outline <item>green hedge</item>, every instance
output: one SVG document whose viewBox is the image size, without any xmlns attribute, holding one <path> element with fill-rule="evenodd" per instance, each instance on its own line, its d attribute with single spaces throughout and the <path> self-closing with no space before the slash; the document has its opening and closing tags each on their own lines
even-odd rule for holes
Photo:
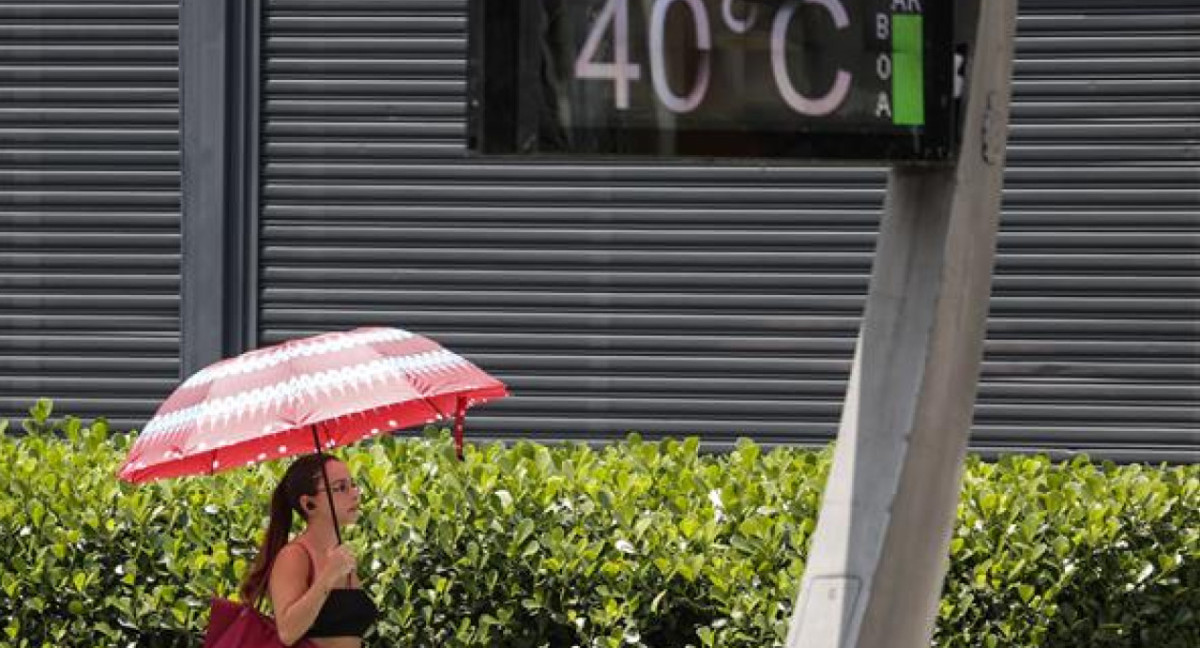
<svg viewBox="0 0 1200 648">
<path fill-rule="evenodd" d="M 385 439 L 341 452 L 364 487 L 364 522 L 350 533 L 367 584 L 385 612 L 372 646 L 765 646 L 782 644 L 830 459 L 829 453 L 786 448 L 765 453 L 748 441 L 724 456 L 699 454 L 697 439 L 648 443 L 635 436 L 604 449 L 530 444 L 468 446 L 464 462 L 458 462 L 443 432 L 416 439 Z M 21 435 L 0 436 L 0 646 L 199 646 L 209 595 L 233 592 L 265 522 L 266 497 L 285 463 L 213 476 L 129 487 L 113 476 L 133 437 L 109 432 L 104 422 L 50 421 L 47 404 L 41 404 Z M 1042 646 L 1199 646 L 1200 634 L 1200 467 L 1115 466 L 1078 459 L 1057 465 L 1042 457 L 1016 456 L 994 463 L 969 461 L 935 643 L 945 647 Z"/>
</svg>

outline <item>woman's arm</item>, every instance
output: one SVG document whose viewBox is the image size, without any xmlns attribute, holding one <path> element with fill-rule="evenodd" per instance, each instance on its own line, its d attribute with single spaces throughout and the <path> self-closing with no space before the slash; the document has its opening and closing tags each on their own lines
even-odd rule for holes
<svg viewBox="0 0 1200 648">
<path fill-rule="evenodd" d="M 313 569 L 306 551 L 301 546 L 287 545 L 280 552 L 276 558 L 269 580 L 269 590 L 280 640 L 289 647 L 303 637 L 315 621 L 329 593 L 329 586 L 320 579 L 312 578 L 313 584 L 308 586 L 309 572 Z"/>
</svg>

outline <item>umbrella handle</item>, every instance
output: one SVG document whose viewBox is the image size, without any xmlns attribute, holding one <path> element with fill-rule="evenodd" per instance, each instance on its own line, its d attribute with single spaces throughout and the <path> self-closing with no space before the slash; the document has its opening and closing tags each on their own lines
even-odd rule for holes
<svg viewBox="0 0 1200 648">
<path fill-rule="evenodd" d="M 320 464 L 330 510 L 333 520 L 333 525 L 338 546 L 342 545 L 342 538 L 332 495 L 332 488 L 328 476 L 325 461 L 321 461 Z M 311 425 L 316 452 L 319 456 L 324 454 L 321 447 L 319 438 L 317 425 L 315 423 Z M 347 587 L 351 587 L 351 575 L 347 573 Z"/>
</svg>

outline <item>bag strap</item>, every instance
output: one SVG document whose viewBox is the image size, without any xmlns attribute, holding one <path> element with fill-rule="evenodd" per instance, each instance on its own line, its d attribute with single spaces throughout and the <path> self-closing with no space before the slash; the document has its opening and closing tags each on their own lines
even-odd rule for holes
<svg viewBox="0 0 1200 648">
<path fill-rule="evenodd" d="M 306 587 L 311 587 L 314 580 L 315 572 L 315 561 L 311 550 L 304 541 L 298 539 L 295 543 L 300 545 L 304 550 L 308 558 L 309 564 L 309 569 L 306 578 Z"/>
</svg>

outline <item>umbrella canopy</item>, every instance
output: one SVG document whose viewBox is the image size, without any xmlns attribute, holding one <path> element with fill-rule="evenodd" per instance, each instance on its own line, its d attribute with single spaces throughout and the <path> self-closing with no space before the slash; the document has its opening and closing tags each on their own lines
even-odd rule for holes
<svg viewBox="0 0 1200 648">
<path fill-rule="evenodd" d="M 504 385 L 468 361 L 427 338 L 396 328 L 362 328 L 300 339 L 249 352 L 204 368 L 181 384 L 146 425 L 117 473 L 121 479 L 135 483 L 176 476 L 212 474 L 252 463 L 341 446 L 388 431 L 454 417 L 456 441 L 461 449 L 461 420 L 465 408 L 508 395 Z"/>
</svg>

